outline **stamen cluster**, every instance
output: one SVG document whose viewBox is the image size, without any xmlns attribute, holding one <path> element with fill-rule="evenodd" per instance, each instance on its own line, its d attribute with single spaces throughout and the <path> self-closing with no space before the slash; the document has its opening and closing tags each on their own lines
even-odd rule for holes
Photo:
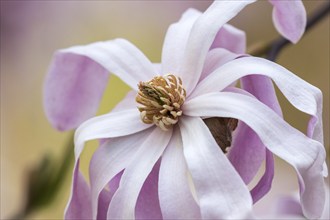
<svg viewBox="0 0 330 220">
<path fill-rule="evenodd" d="M 186 96 L 186 92 L 182 85 L 182 80 L 178 77 L 171 74 L 166 75 L 154 77 L 153 79 L 147 82 L 140 82 L 138 86 L 139 90 L 136 101 L 143 106 L 138 107 L 140 112 L 141 120 L 145 123 L 149 124 L 153 123 L 160 127 L 163 130 L 168 130 L 170 127 L 178 122 L 178 118 L 182 115 L 181 107 L 185 100 Z"/>
</svg>

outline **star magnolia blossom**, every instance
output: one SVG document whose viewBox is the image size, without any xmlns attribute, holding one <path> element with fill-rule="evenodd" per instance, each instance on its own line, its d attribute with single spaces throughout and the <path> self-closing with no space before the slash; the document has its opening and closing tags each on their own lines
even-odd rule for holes
<svg viewBox="0 0 330 220">
<path fill-rule="evenodd" d="M 116 74 L 133 89 L 111 113 L 90 119 L 80 125 L 75 134 L 75 163 L 71 195 L 64 218 L 123 219 L 146 218 L 156 219 L 199 218 L 208 219 L 247 218 L 252 216 L 252 205 L 269 191 L 274 172 L 273 153 L 294 166 L 299 178 L 301 203 L 305 217 L 316 218 L 321 215 L 324 205 L 323 175 L 327 174 L 321 121 L 322 97 L 320 90 L 309 84 L 281 66 L 261 58 L 243 56 L 245 45 L 244 33 L 225 23 L 252 1 L 216 1 L 202 14 L 195 10 L 188 10 L 177 23 L 170 25 L 163 46 L 162 64 L 153 64 L 133 45 L 126 40 L 120 39 L 64 49 L 56 54 L 47 79 L 45 101 L 48 117 L 58 129 L 74 127 L 93 113 L 100 99 L 110 72 Z M 233 138 L 233 143 L 227 155 L 222 152 L 202 119 L 210 117 L 236 118 L 240 121 Z M 281 112 L 270 77 L 295 108 L 312 116 L 305 136 L 282 119 Z M 90 186 L 86 183 L 79 170 L 79 159 L 86 141 L 108 138 L 96 151 L 90 163 Z M 253 179 L 263 160 L 266 160 L 266 170 L 256 187 L 249 191 L 246 185 Z M 240 78 L 242 89 L 233 87 Z"/>
</svg>

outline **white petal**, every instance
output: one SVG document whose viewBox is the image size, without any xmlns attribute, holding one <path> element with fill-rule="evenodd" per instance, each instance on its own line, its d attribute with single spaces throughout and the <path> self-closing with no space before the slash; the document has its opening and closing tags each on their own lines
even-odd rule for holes
<svg viewBox="0 0 330 220">
<path fill-rule="evenodd" d="M 210 74 L 221 66 L 228 62 L 240 57 L 243 55 L 233 53 L 225 49 L 221 48 L 216 48 L 211 50 L 210 50 L 207 55 L 204 65 L 202 73 L 200 77 L 200 82 Z"/>
<path fill-rule="evenodd" d="M 68 201 L 65 211 L 64 217 L 66 220 L 73 219 L 90 219 L 92 215 L 91 204 L 91 198 L 90 189 L 85 179 L 79 170 L 79 162 L 78 160 L 74 167 L 72 181 L 72 186 L 70 198 Z"/>
<path fill-rule="evenodd" d="M 233 167 L 227 158 L 220 149 L 211 134 L 207 127 L 201 119 L 196 117 L 186 117 L 182 116 L 179 123 L 183 142 L 184 154 L 188 167 L 193 179 L 203 219 L 240 219 L 246 217 L 252 209 L 252 200 L 248 188 Z"/>
<path fill-rule="evenodd" d="M 322 92 L 317 88 L 303 80 L 285 68 L 277 64 L 262 58 L 250 57 L 244 57 L 232 61 L 225 64 L 211 74 L 201 82 L 198 85 L 189 99 L 193 97 L 211 92 L 221 91 L 229 85 L 244 76 L 254 74 L 267 76 L 273 79 L 276 84 L 286 97 L 295 107 L 301 111 L 311 115 L 312 118 L 309 124 L 308 135 L 323 144 L 322 112 Z"/>
<path fill-rule="evenodd" d="M 97 204 L 99 195 L 102 190 L 109 181 L 117 174 L 128 166 L 134 157 L 135 154 L 139 147 L 149 135 L 152 131 L 148 128 L 147 130 L 134 134 L 127 136 L 116 138 L 111 139 L 106 142 L 100 146 L 94 154 L 91 160 L 90 165 L 90 177 L 92 200 L 93 219 L 95 219 L 97 214 Z"/>
<path fill-rule="evenodd" d="M 278 101 L 275 90 L 274 85 L 270 77 L 259 75 L 248 75 L 244 77 L 243 76 L 240 81 L 242 89 L 248 92 L 254 96 L 259 100 L 274 110 L 279 115 L 282 117 L 282 112 L 281 107 Z"/>
<path fill-rule="evenodd" d="M 188 95 L 193 90 L 199 80 L 207 53 L 209 50 L 218 32 L 222 26 L 235 16 L 247 5 L 255 1 L 253 0 L 246 0 L 244 1 L 214 1 L 212 5 L 197 19 L 193 26 L 190 34 L 188 40 L 184 55 L 184 60 L 182 61 L 182 65 L 179 72 L 179 76 L 181 76 Z"/>
<path fill-rule="evenodd" d="M 249 184 L 250 182 L 255 176 L 259 170 L 262 163 L 265 159 L 267 153 L 266 165 L 266 169 L 263 177 L 259 181 L 257 185 L 252 189 L 251 194 L 253 198 L 254 203 L 264 195 L 270 187 L 272 180 L 272 168 L 273 159 L 269 152 L 266 153 L 266 149 L 264 145 L 261 141 L 257 134 L 248 126 L 244 122 L 240 121 L 236 129 L 233 134 L 233 141 L 227 156 L 246 184 Z M 228 87 L 222 91 L 232 92 L 249 96 L 255 98 L 252 94 L 242 89 L 234 87 Z M 256 90 L 259 90 L 252 85 L 249 88 Z M 263 190 L 260 193 L 258 189 Z M 248 80 L 244 80 L 244 84 Z M 263 88 L 263 85 L 259 85 Z M 245 77 L 241 79 L 248 78 Z M 242 80 L 241 85 L 242 87 Z"/>
<path fill-rule="evenodd" d="M 162 73 L 165 74 L 172 73 L 177 74 L 180 65 L 183 59 L 184 52 L 187 42 L 192 26 L 196 20 L 202 13 L 194 9 L 188 9 L 182 16 L 179 22 L 172 24 L 168 29 L 165 38 L 162 53 Z"/>
<path fill-rule="evenodd" d="M 153 125 L 148 125 L 142 122 L 140 118 L 139 113 L 137 109 L 129 110 L 111 113 L 100 116 L 95 117 L 85 122 L 79 126 L 75 133 L 75 157 L 77 161 L 84 147 L 85 142 L 96 139 L 118 137 L 123 136 L 135 133 L 147 129 Z"/>
<path fill-rule="evenodd" d="M 159 173 L 160 163 L 160 159 L 159 159 L 146 179 L 141 189 L 136 203 L 135 212 L 135 219 L 138 220 L 145 220 L 149 219 L 151 220 L 158 219 L 162 219 L 162 215 L 160 206 L 159 202 L 158 189 L 158 183 Z"/>
<path fill-rule="evenodd" d="M 162 64 L 160 63 L 153 63 L 153 66 L 155 70 L 156 75 L 161 75 Z"/>
<path fill-rule="evenodd" d="M 178 128 L 174 132 L 173 136 L 162 157 L 159 175 L 159 197 L 162 213 L 164 219 L 201 219 L 200 211 L 198 206 L 192 195 L 192 193 L 189 187 L 188 178 L 188 172 L 187 167 L 183 153 L 182 142 L 180 134 Z"/>
<path fill-rule="evenodd" d="M 251 194 L 253 199 L 253 203 L 255 203 L 257 202 L 268 193 L 271 189 L 272 183 L 274 176 L 274 157 L 272 153 L 267 148 L 266 150 L 266 155 L 265 166 L 265 170 L 263 175 L 259 181 L 254 187 L 251 191 Z"/>
<path fill-rule="evenodd" d="M 116 75 L 131 87 L 134 89 L 137 89 L 137 84 L 141 81 L 148 81 L 156 75 L 152 63 L 145 56 L 141 51 L 128 41 L 123 39 L 116 39 L 110 41 L 98 42 L 83 46 L 76 46 L 65 49 L 58 51 L 61 53 L 70 53 L 82 56 L 85 56 L 97 63 L 110 72 Z"/>
<path fill-rule="evenodd" d="M 231 25 L 225 23 L 216 36 L 214 41 L 211 47 L 211 49 L 216 48 L 223 48 L 228 50 L 234 53 L 242 54 L 245 53 L 246 49 L 246 37 L 245 32 Z"/>
<path fill-rule="evenodd" d="M 168 144 L 170 140 L 172 134 L 172 130 L 165 132 L 156 126 L 153 131 L 145 141 L 139 148 L 130 164 L 126 168 L 122 177 L 119 188 L 113 197 L 109 207 L 108 214 L 108 219 L 134 219 L 136 202 L 140 191 L 148 175 Z"/>
<path fill-rule="evenodd" d="M 257 100 L 248 96 L 234 93 L 220 92 L 222 93 L 212 93 L 200 96 L 186 102 L 183 108 L 183 112 L 187 115 L 191 116 L 210 117 L 230 117 L 239 119 L 251 127 L 259 136 L 261 140 L 268 149 L 281 158 L 293 166 L 296 170 L 300 181 L 301 200 L 305 216 L 309 218 L 318 218 L 322 213 L 324 205 L 325 195 L 322 171 L 322 166 L 325 161 L 325 149 L 321 143 L 308 137 L 288 124 L 279 116 L 268 107 Z"/>
</svg>

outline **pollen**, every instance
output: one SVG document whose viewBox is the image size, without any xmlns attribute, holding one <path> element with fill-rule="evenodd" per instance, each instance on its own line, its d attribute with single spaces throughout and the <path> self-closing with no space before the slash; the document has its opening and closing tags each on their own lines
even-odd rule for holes
<svg viewBox="0 0 330 220">
<path fill-rule="evenodd" d="M 153 123 L 158 126 L 163 130 L 167 130 L 177 123 L 182 113 L 181 107 L 185 100 L 186 96 L 186 92 L 182 85 L 182 80 L 178 77 L 171 74 L 167 75 L 154 77 L 153 79 L 147 82 L 140 82 L 138 85 L 139 90 L 136 99 L 137 104 L 138 103 L 142 105 L 137 107 L 140 112 L 141 119 L 144 123 L 149 124 Z"/>
</svg>

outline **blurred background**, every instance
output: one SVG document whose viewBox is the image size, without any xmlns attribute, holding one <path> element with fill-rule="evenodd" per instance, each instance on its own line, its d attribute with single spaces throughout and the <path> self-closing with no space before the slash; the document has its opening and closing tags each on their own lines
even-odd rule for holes
<svg viewBox="0 0 330 220">
<path fill-rule="evenodd" d="M 13 1 L 1 1 L 1 188 L 1 219 L 7 219 L 20 212 L 26 199 L 26 187 L 30 171 L 40 164 L 45 155 L 59 166 L 68 147 L 68 142 L 71 137 L 71 132 L 61 133 L 52 128 L 44 115 L 42 99 L 43 93 L 43 81 L 53 54 L 57 49 L 120 37 L 125 38 L 132 42 L 139 48 L 154 62 L 159 62 L 164 35 L 169 25 L 179 19 L 181 14 L 188 8 L 192 7 L 203 11 L 210 5 L 211 1 Z M 323 21 L 309 31 L 297 45 L 291 46 L 282 51 L 277 61 L 279 63 L 310 83 L 321 89 L 324 95 L 324 110 L 323 117 L 324 123 L 325 145 L 329 152 L 329 39 L 329 15 Z M 272 6 L 266 1 L 260 1 L 247 7 L 237 16 L 230 23 L 247 32 L 248 47 L 274 39 L 279 36 L 272 23 L 271 14 Z M 275 178 L 272 191 L 262 200 L 257 204 L 257 208 L 262 209 L 266 207 L 264 202 L 271 201 L 278 194 L 287 195 L 296 190 L 298 186 L 296 176 L 293 169 L 281 160 L 277 158 Z M 61 219 L 70 191 L 72 163 L 67 174 L 63 173 L 63 185 L 55 195 L 51 204 L 30 214 L 27 218 L 34 219 Z M 117 77 L 112 76 L 98 114 L 106 113 L 122 98 L 129 89 Z M 296 110 L 279 93 L 279 98 L 283 107 L 285 119 L 301 131 L 305 131 L 308 117 Z M 87 175 L 88 162 L 96 146 L 92 144 L 83 152 L 82 163 L 83 172 Z M 309 14 L 327 1 L 303 1 Z"/>
</svg>

